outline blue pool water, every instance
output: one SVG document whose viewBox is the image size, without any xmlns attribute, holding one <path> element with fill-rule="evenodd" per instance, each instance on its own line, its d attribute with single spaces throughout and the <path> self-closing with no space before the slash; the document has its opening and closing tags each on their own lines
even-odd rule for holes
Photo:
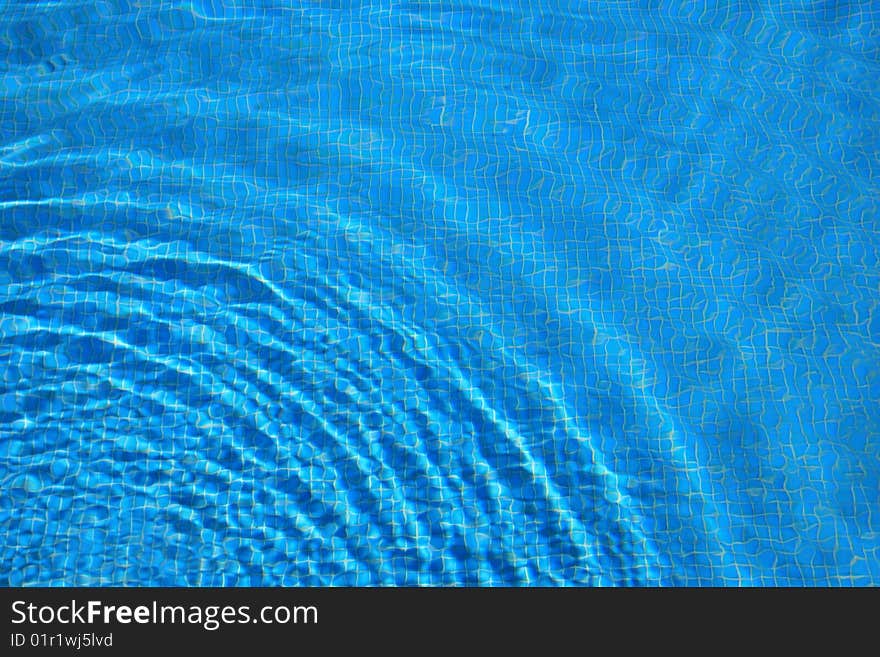
<svg viewBox="0 0 880 657">
<path fill-rule="evenodd" d="M 0 5 L 0 584 L 13 585 L 563 585 L 863 585 L 880 583 L 880 2 L 782 0 L 655 0 L 220 1 L 40 1 Z"/>
</svg>

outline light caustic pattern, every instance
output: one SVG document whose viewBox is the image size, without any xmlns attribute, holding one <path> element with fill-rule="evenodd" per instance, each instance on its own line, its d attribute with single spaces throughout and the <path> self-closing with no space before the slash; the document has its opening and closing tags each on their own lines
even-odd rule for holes
<svg viewBox="0 0 880 657">
<path fill-rule="evenodd" d="M 880 134 L 880 7 L 876 2 L 712 1 L 254 2 L 61 2 L 3 3 L 0 21 L 0 583 L 9 585 L 538 584 L 880 584 L 880 363 L 880 234 L 877 211 Z"/>
</svg>

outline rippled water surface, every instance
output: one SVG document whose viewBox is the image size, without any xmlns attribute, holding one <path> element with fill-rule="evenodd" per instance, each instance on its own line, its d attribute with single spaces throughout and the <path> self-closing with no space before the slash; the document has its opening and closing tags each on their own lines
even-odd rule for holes
<svg viewBox="0 0 880 657">
<path fill-rule="evenodd" d="M 176 3 L 63 1 L 0 4 L 0 584 L 196 585 L 345 584 L 880 584 L 880 6 L 877 2 L 566 0 L 248 2 L 209 0 Z"/>
</svg>

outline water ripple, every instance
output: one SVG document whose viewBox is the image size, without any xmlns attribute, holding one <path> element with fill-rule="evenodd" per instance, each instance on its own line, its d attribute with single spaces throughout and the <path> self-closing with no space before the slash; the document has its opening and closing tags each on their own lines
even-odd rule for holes
<svg viewBox="0 0 880 657">
<path fill-rule="evenodd" d="M 454 8 L 412 3 L 329 3 L 300 7 L 193 2 L 163 7 L 117 1 L 8 3 L 0 10 L 0 554 L 5 584 L 744 584 L 877 583 L 880 537 L 876 524 L 880 324 L 876 296 L 880 247 L 873 222 L 878 124 L 876 10 L 773 8 L 727 3 L 680 3 L 659 14 L 626 2 L 599 8 L 565 1 L 540 10 L 526 3 L 461 2 Z"/>
</svg>

